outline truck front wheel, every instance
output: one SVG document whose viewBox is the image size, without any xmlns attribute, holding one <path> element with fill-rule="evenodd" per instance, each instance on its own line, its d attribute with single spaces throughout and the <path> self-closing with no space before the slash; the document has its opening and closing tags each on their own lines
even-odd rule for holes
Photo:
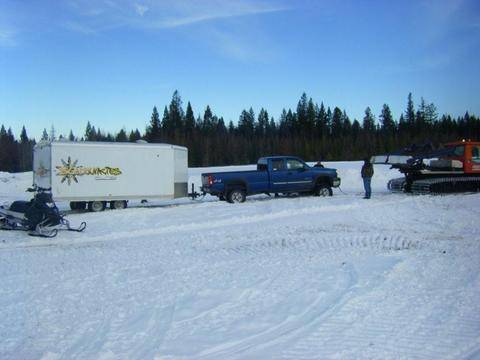
<svg viewBox="0 0 480 360">
<path fill-rule="evenodd" d="M 333 191 L 332 191 L 331 187 L 328 186 L 324 184 L 320 184 L 316 186 L 314 193 L 315 196 L 323 196 L 321 197 L 331 196 L 333 195 Z"/>
<path fill-rule="evenodd" d="M 88 210 L 92 212 L 99 212 L 105 210 L 106 206 L 106 202 L 104 201 L 90 201 L 88 204 Z"/>
<path fill-rule="evenodd" d="M 246 199 L 246 194 L 244 190 L 240 189 L 234 189 L 230 191 L 229 191 L 227 195 L 227 201 L 230 203 L 243 203 Z"/>
</svg>

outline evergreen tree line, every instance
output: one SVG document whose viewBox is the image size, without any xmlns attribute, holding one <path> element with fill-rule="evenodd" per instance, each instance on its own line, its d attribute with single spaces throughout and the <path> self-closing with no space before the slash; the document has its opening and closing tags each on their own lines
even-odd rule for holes
<svg viewBox="0 0 480 360">
<path fill-rule="evenodd" d="M 295 109 L 283 110 L 277 121 L 263 107 L 256 116 L 252 108 L 243 110 L 236 124 L 214 114 L 209 105 L 202 113 L 196 116 L 189 101 L 184 109 L 180 94 L 175 90 L 169 105 L 164 107 L 162 117 L 155 106 L 144 134 L 137 129 L 128 132 L 123 128 L 117 134 L 105 133 L 88 122 L 83 136 L 77 139 L 71 131 L 68 136 L 61 135 L 57 138 L 73 141 L 101 141 L 134 142 L 141 139 L 153 143 L 171 143 L 189 147 L 189 166 L 231 165 L 253 163 L 261 156 L 272 155 L 296 155 L 308 161 L 322 160 L 327 161 L 358 160 L 371 155 L 394 151 L 413 144 L 429 143 L 437 146 L 443 143 L 465 138 L 480 140 L 480 119 L 467 113 L 462 117 L 453 118 L 449 115 L 439 116 L 435 105 L 422 99 L 415 107 L 412 94 L 408 95 L 406 108 L 399 118 L 394 117 L 388 105 L 384 104 L 377 119 L 368 106 L 362 119 L 350 119 L 346 112 L 338 107 L 326 107 L 323 102 L 319 105 L 303 93 Z M 32 163 L 32 150 L 35 140 L 28 139 L 24 127 L 19 141 L 15 140 L 10 128 L 7 132 L 2 125 L 0 136 L 0 171 L 31 171 Z M 50 134 L 44 129 L 42 140 L 56 140 L 55 130 L 52 126 Z"/>
<path fill-rule="evenodd" d="M 28 138 L 26 130 L 24 126 L 22 128 L 19 141 L 17 140 L 12 132 L 11 128 L 6 130 L 3 124 L 0 128 L 0 171 L 14 172 L 31 171 L 33 166 L 33 148 L 36 140 Z"/>
</svg>

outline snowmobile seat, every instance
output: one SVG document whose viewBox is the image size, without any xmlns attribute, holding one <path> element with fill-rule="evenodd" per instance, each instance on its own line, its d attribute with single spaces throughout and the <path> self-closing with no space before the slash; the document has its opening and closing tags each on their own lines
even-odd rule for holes
<svg viewBox="0 0 480 360">
<path fill-rule="evenodd" d="M 9 209 L 9 210 L 14 212 L 25 213 L 30 208 L 32 204 L 31 201 L 14 201 L 11 205 Z"/>
</svg>

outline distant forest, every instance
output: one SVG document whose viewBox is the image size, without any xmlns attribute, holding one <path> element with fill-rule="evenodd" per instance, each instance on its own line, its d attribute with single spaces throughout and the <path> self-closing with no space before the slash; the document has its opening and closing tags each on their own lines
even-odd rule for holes
<svg viewBox="0 0 480 360">
<path fill-rule="evenodd" d="M 435 105 L 422 99 L 416 107 L 411 92 L 408 96 L 405 111 L 395 119 L 388 105 L 384 104 L 378 119 L 367 106 L 362 120 L 350 119 L 346 112 L 338 107 L 331 108 L 315 102 L 304 93 L 298 102 L 296 109 L 283 110 L 279 118 L 275 120 L 263 107 L 256 116 L 252 108 L 242 111 L 236 124 L 230 121 L 227 125 L 223 117 L 217 117 L 208 105 L 201 115 L 196 116 L 189 101 L 184 109 L 180 94 L 175 90 L 169 105 L 164 107 L 162 117 L 155 106 L 144 131 L 120 129 L 116 134 L 106 133 L 88 122 L 84 134 L 78 137 L 71 130 L 68 136 L 62 135 L 56 136 L 53 126 L 48 133 L 44 128 L 42 140 L 134 142 L 141 139 L 154 143 L 169 143 L 186 146 L 189 150 L 189 166 L 211 166 L 255 163 L 258 157 L 269 155 L 296 155 L 308 161 L 358 160 L 370 155 L 397 150 L 412 144 L 430 143 L 435 147 L 442 143 L 465 138 L 480 140 L 480 118 L 467 113 L 462 117 L 453 118 L 449 115 L 439 116 Z M 22 128 L 20 138 L 16 139 L 11 130 L 2 125 L 0 129 L 0 171 L 17 172 L 32 170 L 32 149 L 37 141 L 28 137 L 26 127 Z"/>
</svg>

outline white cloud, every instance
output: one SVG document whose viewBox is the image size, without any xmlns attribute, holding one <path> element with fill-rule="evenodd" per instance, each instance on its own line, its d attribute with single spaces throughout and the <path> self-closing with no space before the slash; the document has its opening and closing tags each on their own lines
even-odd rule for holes
<svg viewBox="0 0 480 360">
<path fill-rule="evenodd" d="M 86 35 L 123 27 L 135 29 L 145 29 L 151 31 L 159 31 L 180 28 L 189 28 L 183 33 L 193 36 L 196 41 L 207 45 L 222 55 L 242 61 L 253 60 L 265 61 L 269 56 L 269 48 L 272 43 L 264 37 L 264 32 L 258 22 L 252 21 L 242 21 L 238 19 L 285 11 L 291 9 L 281 0 L 165 0 L 160 1 L 152 0 L 70 0 L 68 20 L 63 23 L 69 30 L 79 32 Z M 194 31 L 188 31 L 190 27 L 195 27 Z M 200 28 L 196 25 L 205 25 Z"/>
<path fill-rule="evenodd" d="M 71 0 L 69 4 L 72 16 L 77 23 L 83 22 L 88 28 L 97 27 L 101 30 L 102 28 L 121 27 L 144 28 L 151 29 L 172 28 L 192 25 L 203 22 L 213 22 L 218 20 L 284 11 L 289 8 L 284 5 L 270 2 L 249 0 L 204 0 L 200 1 L 192 0 L 166 0 L 162 1 L 146 0 L 142 2 L 127 0 L 102 0 Z"/>
<path fill-rule="evenodd" d="M 168 17 L 160 21 L 158 26 L 167 28 L 192 25 L 201 22 L 211 21 L 231 18 L 244 16 L 264 14 L 283 11 L 287 10 L 287 7 L 277 6 L 270 6 L 245 2 L 229 3 L 225 2 L 221 3 L 210 2 L 210 6 L 199 8 L 194 8 L 190 13 L 182 14 L 172 17 Z"/>
<path fill-rule="evenodd" d="M 147 6 L 136 3 L 134 5 L 136 13 L 141 16 L 143 16 L 149 9 L 149 7 Z"/>
</svg>

